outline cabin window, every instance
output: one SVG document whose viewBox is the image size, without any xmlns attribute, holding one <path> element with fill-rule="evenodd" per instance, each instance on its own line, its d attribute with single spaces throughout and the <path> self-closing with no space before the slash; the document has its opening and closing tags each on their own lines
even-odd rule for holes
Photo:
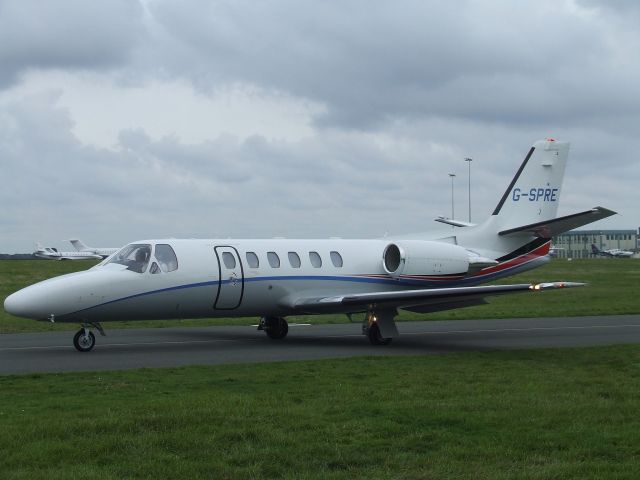
<svg viewBox="0 0 640 480">
<path fill-rule="evenodd" d="M 246 255 L 247 262 L 250 268 L 258 268 L 259 266 L 259 260 L 257 255 L 253 252 L 247 252 Z"/>
<path fill-rule="evenodd" d="M 178 261 L 175 253 L 173 249 L 170 245 L 166 244 L 157 244 L 155 247 L 155 257 L 157 261 L 158 265 L 163 272 L 170 272 L 178 269 Z"/>
<path fill-rule="evenodd" d="M 274 268 L 279 268 L 280 266 L 280 260 L 278 255 L 274 252 L 268 252 L 267 255 L 268 261 L 271 267 Z"/>
<path fill-rule="evenodd" d="M 300 268 L 301 264 L 301 261 L 299 255 L 295 252 L 288 252 L 288 256 L 289 260 L 290 263 L 293 268 Z"/>
<path fill-rule="evenodd" d="M 322 267 L 322 261 L 320 256 L 317 252 L 313 251 L 309 253 L 309 258 L 311 263 L 313 267 L 318 268 Z"/>
<path fill-rule="evenodd" d="M 149 270 L 150 274 L 157 274 L 161 273 L 161 269 L 160 268 L 156 262 L 153 262 Z"/>
<path fill-rule="evenodd" d="M 131 244 L 124 247 L 109 260 L 106 264 L 118 264 L 126 266 L 127 269 L 138 273 L 142 273 L 147 269 L 151 255 L 151 245 L 147 244 Z"/>
<path fill-rule="evenodd" d="M 236 266 L 236 260 L 234 256 L 229 252 L 223 252 L 222 255 L 223 262 L 226 268 L 229 269 L 234 269 Z"/>
<path fill-rule="evenodd" d="M 339 252 L 335 251 L 331 251 L 330 253 L 330 257 L 334 267 L 341 268 L 343 265 L 343 260 Z"/>
</svg>

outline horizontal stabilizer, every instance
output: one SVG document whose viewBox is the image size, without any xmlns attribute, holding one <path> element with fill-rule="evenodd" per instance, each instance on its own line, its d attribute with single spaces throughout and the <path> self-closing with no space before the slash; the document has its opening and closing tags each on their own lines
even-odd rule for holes
<svg viewBox="0 0 640 480">
<path fill-rule="evenodd" d="M 504 236 L 523 234 L 527 234 L 542 238 L 548 239 L 568 231 L 611 216 L 617 213 L 602 207 L 595 207 L 593 209 L 579 213 L 527 225 L 506 230 L 499 232 L 499 235 Z"/>
<path fill-rule="evenodd" d="M 283 306 L 290 308 L 301 314 L 345 313 L 361 311 L 365 311 L 373 306 L 377 308 L 404 308 L 409 309 L 431 305 L 437 305 L 444 310 L 448 304 L 475 303 L 482 301 L 485 297 L 513 293 L 584 286 L 584 283 L 562 282 L 553 282 L 551 283 L 529 284 L 497 285 L 411 290 L 388 292 L 365 293 L 349 295 L 308 298 L 290 298 Z"/>
<path fill-rule="evenodd" d="M 437 223 L 438 222 L 450 225 L 456 227 L 471 227 L 476 225 L 477 224 L 456 220 L 452 219 L 443 217 L 444 216 L 440 216 L 434 219 Z"/>
</svg>

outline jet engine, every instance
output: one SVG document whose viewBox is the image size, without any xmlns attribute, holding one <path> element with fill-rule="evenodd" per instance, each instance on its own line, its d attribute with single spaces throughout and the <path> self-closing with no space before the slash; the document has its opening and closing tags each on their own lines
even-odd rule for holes
<svg viewBox="0 0 640 480">
<path fill-rule="evenodd" d="M 382 256 L 382 265 L 385 272 L 394 278 L 404 275 L 428 276 L 461 275 L 466 275 L 470 265 L 469 252 L 460 246 L 438 242 L 414 240 L 402 241 L 390 243 L 384 248 Z"/>
</svg>

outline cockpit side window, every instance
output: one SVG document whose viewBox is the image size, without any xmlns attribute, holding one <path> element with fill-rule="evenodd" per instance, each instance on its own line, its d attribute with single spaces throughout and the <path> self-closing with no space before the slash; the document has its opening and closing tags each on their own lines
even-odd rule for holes
<svg viewBox="0 0 640 480">
<path fill-rule="evenodd" d="M 161 269 L 165 273 L 173 271 L 178 269 L 178 261 L 175 253 L 173 249 L 170 245 L 166 244 L 156 244 L 155 249 L 155 257 Z"/>
<path fill-rule="evenodd" d="M 138 273 L 143 273 L 148 266 L 151 255 L 151 245 L 147 244 L 131 244 L 124 247 L 109 260 L 107 264 L 111 263 L 125 265 L 127 269 Z"/>
</svg>

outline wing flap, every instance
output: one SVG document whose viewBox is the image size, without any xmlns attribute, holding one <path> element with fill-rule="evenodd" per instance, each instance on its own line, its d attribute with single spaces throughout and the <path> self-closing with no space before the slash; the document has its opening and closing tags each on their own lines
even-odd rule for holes
<svg viewBox="0 0 640 480">
<path fill-rule="evenodd" d="M 429 311 L 442 310 L 448 309 L 450 304 L 460 305 L 460 303 L 477 304 L 482 303 L 485 297 L 513 293 L 584 286 L 584 283 L 562 282 L 552 282 L 554 283 L 498 285 L 412 290 L 385 292 L 364 293 L 349 295 L 300 298 L 288 299 L 285 306 L 300 314 L 347 313 L 379 308 L 398 308 Z M 428 310 L 429 306 L 433 306 L 436 310 Z"/>
</svg>

